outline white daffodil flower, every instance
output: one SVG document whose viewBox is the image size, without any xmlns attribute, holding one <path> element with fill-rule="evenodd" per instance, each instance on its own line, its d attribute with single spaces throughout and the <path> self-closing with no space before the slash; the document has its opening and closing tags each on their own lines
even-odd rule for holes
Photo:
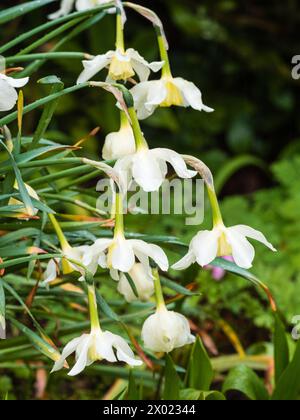
<svg viewBox="0 0 300 420">
<path fill-rule="evenodd" d="M 76 9 L 77 11 L 81 11 L 88 10 L 93 8 L 98 7 L 104 4 L 110 3 L 113 0 L 62 0 L 61 2 L 60 9 L 56 12 L 48 16 L 49 19 L 54 20 L 67 15 L 72 11 L 74 4 L 75 2 L 76 4 Z"/>
<path fill-rule="evenodd" d="M 136 263 L 128 274 L 131 278 L 136 288 L 137 296 L 134 292 L 125 274 L 121 273 L 118 287 L 118 291 L 123 295 L 127 302 L 131 303 L 138 300 L 147 302 L 153 296 L 154 292 L 154 283 L 152 275 L 146 271 L 144 267 L 141 263 Z"/>
<path fill-rule="evenodd" d="M 133 178 L 139 186 L 146 192 L 153 192 L 159 190 L 165 179 L 168 172 L 167 162 L 172 166 L 179 177 L 185 179 L 193 178 L 198 173 L 188 169 L 184 160 L 181 155 L 169 149 L 160 148 L 149 150 L 146 146 L 138 150 L 135 154 L 119 159 L 116 163 L 114 168 L 123 178 L 128 180 L 128 186 Z"/>
<path fill-rule="evenodd" d="M 251 268 L 255 255 L 255 250 L 247 238 L 253 239 L 259 241 L 274 252 L 277 250 L 269 243 L 264 235 L 260 232 L 248 226 L 242 225 L 226 228 L 223 224 L 219 224 L 211 231 L 200 231 L 193 239 L 190 245 L 188 254 L 171 268 L 178 270 L 183 270 L 187 268 L 191 265 L 196 262 L 203 267 L 211 263 L 217 257 L 232 256 L 236 264 L 242 268 L 247 269 Z"/>
<path fill-rule="evenodd" d="M 28 77 L 24 78 L 17 79 L 9 77 L 4 74 L 0 73 L 0 111 L 8 111 L 12 109 L 15 105 L 18 99 L 18 95 L 16 89 L 23 87 L 28 83 L 29 79 Z"/>
<path fill-rule="evenodd" d="M 85 255 L 88 253 L 90 247 L 86 246 L 76 247 L 67 246 L 62 250 L 66 258 L 59 259 L 55 259 L 50 260 L 45 271 L 43 285 L 47 285 L 52 282 L 56 279 L 59 273 L 60 269 L 60 264 L 64 274 L 69 274 L 75 271 L 80 273 L 83 276 L 78 280 L 80 281 L 84 280 L 85 272 L 84 268 L 79 265 L 76 265 L 76 260 L 79 264 L 83 264 Z M 98 262 L 96 258 L 92 258 L 88 264 L 84 264 L 87 270 L 94 275 L 96 273 L 98 266 Z M 71 263 L 69 259 L 73 261 Z"/>
<path fill-rule="evenodd" d="M 201 91 L 191 82 L 187 81 L 182 78 L 174 78 L 170 76 L 163 76 L 159 81 L 146 81 L 134 86 L 131 90 L 132 95 L 133 95 L 138 117 L 141 120 L 148 118 L 153 114 L 156 108 L 161 107 L 181 106 L 182 107 L 191 107 L 196 110 L 200 111 L 213 112 L 213 109 L 203 104 Z"/>
<path fill-rule="evenodd" d="M 145 322 L 142 329 L 142 339 L 146 348 L 154 352 L 163 352 L 168 353 L 175 349 L 195 342 L 195 338 L 191 333 L 190 327 L 187 319 L 182 315 L 168 310 L 163 305 L 157 309 L 155 314 L 150 316 Z"/>
<path fill-rule="evenodd" d="M 55 363 L 52 372 L 58 371 L 62 369 L 67 358 L 75 351 L 76 363 L 73 368 L 69 373 L 69 376 L 75 376 L 79 374 L 87 367 L 97 361 L 106 360 L 113 363 L 120 361 L 120 362 L 124 362 L 131 366 L 142 366 L 142 361 L 135 358 L 135 355 L 127 343 L 123 338 L 108 331 L 102 332 L 100 328 L 94 328 L 90 334 L 85 334 L 78 338 L 73 339 L 65 348 L 59 361 Z"/>
<path fill-rule="evenodd" d="M 110 133 L 106 138 L 102 153 L 103 159 L 106 160 L 113 160 L 121 158 L 135 153 L 136 149 L 135 140 L 132 128 L 129 122 L 127 116 L 122 114 L 121 127 L 118 132 Z"/>
<path fill-rule="evenodd" d="M 121 49 L 117 49 L 116 51 L 110 51 L 103 55 L 99 55 L 90 60 L 86 60 L 82 61 L 84 69 L 77 80 L 77 84 L 87 82 L 103 69 L 107 67 L 109 68 L 108 80 L 118 81 L 119 80 L 126 80 L 134 76 L 137 74 L 140 80 L 144 81 L 148 80 L 151 71 L 156 72 L 162 68 L 164 62 L 158 62 L 148 63 L 138 52 L 131 48 L 125 51 Z"/>
<path fill-rule="evenodd" d="M 122 234 L 118 234 L 112 239 L 99 239 L 92 245 L 84 256 L 83 263 L 88 266 L 96 259 L 99 265 L 104 269 L 109 268 L 112 276 L 115 280 L 119 280 L 119 272 L 128 273 L 135 267 L 136 259 L 143 265 L 146 272 L 151 273 L 151 269 L 149 259 L 151 258 L 163 271 L 167 271 L 169 266 L 168 259 L 164 251 L 158 246 L 153 244 L 149 244 L 141 240 L 126 240 Z"/>
</svg>

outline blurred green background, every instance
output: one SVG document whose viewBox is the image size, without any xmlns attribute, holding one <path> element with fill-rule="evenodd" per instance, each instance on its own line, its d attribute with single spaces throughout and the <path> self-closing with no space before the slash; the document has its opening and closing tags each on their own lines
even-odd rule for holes
<svg viewBox="0 0 300 420">
<path fill-rule="evenodd" d="M 292 57 L 299 53 L 299 2 L 295 0 L 259 2 L 255 1 L 214 0 L 192 1 L 171 0 L 151 1 L 142 0 L 142 4 L 155 10 L 163 20 L 170 45 L 170 55 L 174 74 L 195 82 L 202 89 L 204 103 L 216 110 L 211 115 L 188 109 L 160 109 L 153 117 L 141 123 L 151 147 L 166 147 L 199 157 L 209 165 L 215 175 L 217 188 L 221 198 L 226 225 L 245 223 L 263 231 L 279 250 L 275 255 L 257 245 L 257 257 L 253 271 L 270 286 L 289 325 L 294 315 L 300 315 L 300 223 L 299 219 L 300 197 L 300 82 L 292 79 Z M 200 301 L 203 321 L 208 323 L 214 311 L 231 320 L 246 346 L 269 339 L 272 319 L 265 299 L 241 280 L 229 275 L 220 282 L 212 280 L 210 272 L 192 270 L 185 275 L 185 282 L 196 276 L 203 296 L 191 301 L 190 313 L 198 311 Z M 101 127 L 99 134 L 85 145 L 84 155 L 94 158 L 100 158 L 105 136 L 118 128 L 119 114 L 110 95 L 91 89 L 62 98 L 47 136 L 53 140 L 73 144 L 97 126 Z M 107 16 L 99 24 L 62 47 L 61 51 L 81 51 L 99 55 L 114 47 L 115 20 L 113 16 Z M 199 230 L 199 226 L 185 227 L 183 217 L 136 216 L 127 222 L 132 231 L 175 235 L 187 241 Z M 159 59 L 153 27 L 134 12 L 128 12 L 126 31 L 126 46 L 136 48 L 148 61 Z M 53 73 L 62 78 L 66 86 L 74 85 L 82 67 L 81 62 L 74 60 L 48 61 L 24 90 L 27 104 L 46 94 L 46 89 L 33 82 Z M 2 43 L 46 20 L 45 9 L 50 13 L 58 7 L 54 4 L 6 26 L 6 32 L 1 34 Z M 35 111 L 25 118 L 24 131 L 31 134 L 41 111 Z M 12 1 L 1 1 L 1 9 L 12 5 Z M 206 217 L 204 226 L 210 227 L 210 217 Z M 38 51 L 51 50 L 50 43 Z M 98 78 L 103 79 L 104 72 Z"/>
</svg>

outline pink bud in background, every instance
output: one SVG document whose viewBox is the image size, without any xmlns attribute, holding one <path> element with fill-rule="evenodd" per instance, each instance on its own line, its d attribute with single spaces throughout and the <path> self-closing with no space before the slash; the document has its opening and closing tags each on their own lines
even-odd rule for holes
<svg viewBox="0 0 300 420">
<path fill-rule="evenodd" d="M 225 276 L 226 275 L 226 271 L 223 269 L 219 267 L 214 267 L 210 265 L 205 267 L 207 268 L 205 269 L 213 271 L 212 272 L 212 278 L 217 281 L 218 281 L 222 280 Z M 234 261 L 232 256 L 226 256 L 221 258 L 231 262 L 235 262 Z"/>
</svg>

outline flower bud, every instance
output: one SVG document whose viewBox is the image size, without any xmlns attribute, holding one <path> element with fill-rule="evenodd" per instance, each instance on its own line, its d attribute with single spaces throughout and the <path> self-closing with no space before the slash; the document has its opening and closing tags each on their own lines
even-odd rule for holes
<svg viewBox="0 0 300 420">
<path fill-rule="evenodd" d="M 157 309 L 156 313 L 148 318 L 143 325 L 142 334 L 142 339 L 144 342 L 145 347 L 154 352 L 163 352 L 168 353 L 175 349 L 195 342 L 195 338 L 191 333 L 190 327 L 187 319 L 183 315 L 167 310 L 164 306 Z"/>
</svg>

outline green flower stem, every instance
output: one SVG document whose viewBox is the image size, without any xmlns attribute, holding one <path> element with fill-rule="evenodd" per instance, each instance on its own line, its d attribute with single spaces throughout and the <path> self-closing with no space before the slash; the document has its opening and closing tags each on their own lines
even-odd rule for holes
<svg viewBox="0 0 300 420">
<path fill-rule="evenodd" d="M 91 329 L 94 330 L 101 330 L 98 312 L 97 302 L 96 297 L 96 293 L 94 283 L 93 285 L 89 285 L 87 289 L 88 290 L 88 294 L 89 310 L 90 315 Z"/>
<path fill-rule="evenodd" d="M 122 20 L 122 14 L 120 10 L 118 9 L 117 8 L 116 21 L 116 46 L 117 50 L 119 50 L 124 53 L 125 51 L 124 31 L 124 28 Z"/>
<path fill-rule="evenodd" d="M 117 194 L 116 192 L 115 211 L 115 231 L 114 229 L 115 236 L 121 235 L 124 236 L 124 218 L 123 199 L 122 195 L 118 192 Z"/>
<path fill-rule="evenodd" d="M 212 188 L 207 185 L 207 189 L 209 198 L 211 204 L 213 216 L 213 222 L 214 226 L 221 224 L 224 224 L 222 215 L 218 200 L 216 193 L 214 188 Z"/>
<path fill-rule="evenodd" d="M 165 62 L 164 67 L 163 65 L 162 73 L 163 77 L 173 77 L 172 74 L 170 63 L 169 56 L 163 37 L 159 28 L 157 30 L 157 35 L 158 43 L 160 54 L 161 60 Z"/>
<path fill-rule="evenodd" d="M 135 110 L 134 107 L 129 107 L 128 110 L 131 121 L 131 123 L 135 139 L 136 147 L 137 151 L 144 149 L 148 149 L 148 145 L 143 133 Z"/>
<path fill-rule="evenodd" d="M 61 228 L 54 215 L 53 214 L 49 214 L 48 216 L 54 228 L 61 245 L 62 249 L 63 250 L 67 248 L 70 248 L 70 245 L 67 240 Z"/>
<path fill-rule="evenodd" d="M 155 290 L 155 294 L 157 309 L 166 309 L 165 301 L 164 299 L 163 292 L 162 288 L 159 274 L 158 269 L 153 269 L 154 283 Z"/>
</svg>

